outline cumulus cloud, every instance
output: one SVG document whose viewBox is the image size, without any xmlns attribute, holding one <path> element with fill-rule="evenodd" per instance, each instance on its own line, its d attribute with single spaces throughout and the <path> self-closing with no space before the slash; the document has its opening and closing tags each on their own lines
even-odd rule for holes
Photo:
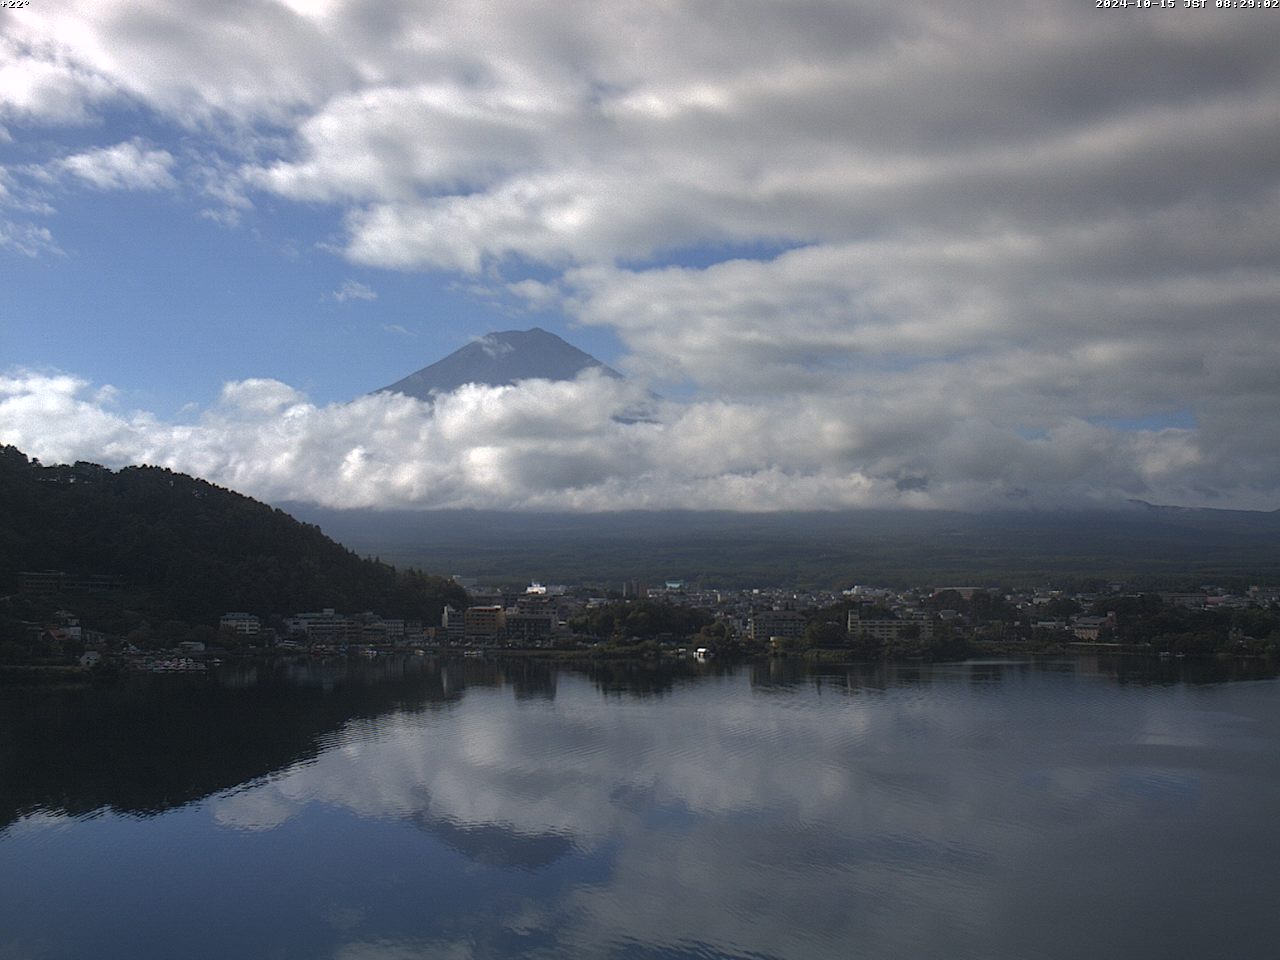
<svg viewBox="0 0 1280 960">
<path fill-rule="evenodd" d="M 318 405 L 282 382 L 258 379 L 227 383 L 217 404 L 179 424 L 143 411 L 122 412 L 114 395 L 70 375 L 19 371 L 0 378 L 0 439 L 46 461 L 91 460 L 116 465 L 145 461 L 192 473 L 270 501 L 305 500 L 336 507 L 489 508 L 607 510 L 619 507 L 769 510 L 905 506 L 973 508 L 1114 502 L 1131 496 L 1162 502 L 1261 507 L 1276 496 L 1280 464 L 1273 454 L 1274 426 L 1263 426 L 1255 470 L 1240 471 L 1235 464 L 1247 454 L 1228 422 L 1130 431 L 1068 417 L 1037 431 L 994 418 L 1000 403 L 984 409 L 979 394 L 953 395 L 956 384 L 926 368 L 906 382 L 891 377 L 878 387 L 823 394 L 799 394 L 762 400 L 655 401 L 635 384 L 589 373 L 572 382 L 532 380 L 505 387 L 469 385 L 427 403 L 396 394 L 374 394 L 341 404 Z M 653 419 L 635 421 L 627 412 L 646 403 Z"/>
<path fill-rule="evenodd" d="M 176 183 L 170 171 L 174 163 L 174 156 L 163 149 L 150 149 L 140 141 L 134 140 L 109 147 L 94 149 L 67 157 L 57 162 L 57 168 L 100 190 L 150 190 L 174 187 Z"/>
<path fill-rule="evenodd" d="M 703 503 L 715 489 L 743 494 L 745 503 L 971 502 L 1031 490 L 1038 496 L 1118 494 L 1274 506 L 1277 388 L 1280 236 L 1280 68 L 1271 34 L 1249 19 L 1180 8 L 1155 17 L 1091 16 L 1034 1 L 889 6 L 856 0 L 654 5 L 645 1 L 403 4 L 242 2 L 223 7 L 153 0 L 72 0 L 37 16 L 7 16 L 0 59 L 0 117 L 7 123 L 89 123 L 105 103 L 129 105 L 184 131 L 201 148 L 183 153 L 128 140 L 63 159 L 64 170 L 93 188 L 155 188 L 180 175 L 220 203 L 204 215 L 231 225 L 257 200 L 325 205 L 340 215 L 341 233 L 326 248 L 366 267 L 457 272 L 538 308 L 613 330 L 629 352 L 617 365 L 695 401 L 667 409 L 650 434 L 606 420 L 583 451 L 570 430 L 558 451 L 524 449 L 518 436 L 468 447 L 435 445 L 459 395 L 426 413 L 430 465 L 383 464 L 377 443 L 352 443 L 340 462 L 394 502 L 596 505 L 618 491 L 648 502 Z M 493 409 L 611 401 L 581 383 L 570 401 L 548 386 L 485 399 Z M 296 416 L 297 424 L 392 416 L 377 400 Z M 7 226 L 0 245 L 30 254 L 54 246 L 47 229 Z M 1127 432 L 1106 423 L 1167 417 L 1186 414 L 1194 426 Z M 333 299 L 365 299 L 372 290 L 348 280 Z M 259 490 L 277 489 L 277 480 L 244 468 Z M 678 450 L 685 463 L 673 468 L 659 448 Z"/>
<path fill-rule="evenodd" d="M 4 22 L 8 63 L 29 82 L 15 103 L 32 120 L 64 122 L 83 121 L 100 102 L 108 99 L 144 105 L 192 129 L 224 118 L 239 121 L 284 119 L 294 107 L 319 101 L 351 79 L 352 64 L 331 47 L 332 38 L 317 30 L 310 19 L 279 4 L 248 0 L 214 8 L 187 0 L 174 3 L 119 0 L 74 0 L 33 16 L 12 12 Z"/>
<path fill-rule="evenodd" d="M 31 120 L 58 125 L 90 122 L 92 115 L 92 107 L 112 97 L 114 90 L 109 79 L 67 58 L 37 29 L 29 43 L 23 43 L 14 37 L 20 28 L 17 15 L 6 12 L 0 15 L 0 22 L 5 28 L 0 34 L 0 118 L 22 122 Z"/>
</svg>

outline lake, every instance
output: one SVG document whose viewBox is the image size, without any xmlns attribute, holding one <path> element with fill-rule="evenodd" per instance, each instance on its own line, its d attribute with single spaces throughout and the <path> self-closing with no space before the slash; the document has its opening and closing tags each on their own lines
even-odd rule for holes
<svg viewBox="0 0 1280 960">
<path fill-rule="evenodd" d="M 208 677 L 139 677 L 103 688 L 0 688 L 0 960 L 71 958 L 331 958 L 341 960 L 496 957 L 745 958 L 1259 958 L 1280 952 L 1280 680 L 1226 680 L 1221 668 L 1081 659 L 819 669 L 796 663 L 566 666 L 528 660 L 407 658 L 359 662 L 279 662 L 227 667 Z"/>
</svg>

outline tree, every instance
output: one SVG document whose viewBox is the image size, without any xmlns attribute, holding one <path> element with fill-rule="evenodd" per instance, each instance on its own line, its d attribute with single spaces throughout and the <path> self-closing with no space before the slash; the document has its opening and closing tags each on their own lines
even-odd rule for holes
<svg viewBox="0 0 1280 960">
<path fill-rule="evenodd" d="M 834 646 L 847 644 L 849 639 L 846 624 L 828 620 L 823 621 L 812 620 L 805 626 L 804 637 L 805 644 L 809 646 Z"/>
</svg>

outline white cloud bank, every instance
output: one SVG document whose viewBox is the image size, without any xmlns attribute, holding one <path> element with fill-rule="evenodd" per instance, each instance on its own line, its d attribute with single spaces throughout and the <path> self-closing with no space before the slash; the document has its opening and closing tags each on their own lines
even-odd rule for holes
<svg viewBox="0 0 1280 960">
<path fill-rule="evenodd" d="M 429 404 L 399 395 L 370 395 L 345 404 L 315 405 L 295 389 L 271 379 L 226 383 L 220 402 L 190 423 L 168 423 L 148 413 L 119 411 L 115 394 L 70 376 L 20 372 L 0 378 L 0 439 L 48 462 L 84 459 L 111 464 L 152 463 L 195 474 L 269 501 L 302 500 L 338 507 L 502 508 L 588 510 L 651 508 L 817 509 L 883 506 L 978 508 L 1114 502 L 1126 497 L 1210 505 L 1264 506 L 1276 493 L 1276 462 L 1248 474 L 1236 466 L 1245 453 L 1211 427 L 1122 430 L 1067 418 L 1036 434 L 1021 432 L 984 415 L 981 389 L 962 394 L 944 370 L 925 370 L 909 383 L 893 377 L 846 393 L 799 394 L 762 401 L 700 400 L 657 403 L 653 421 L 628 422 L 626 414 L 647 399 L 635 385 L 589 374 L 574 382 L 525 381 L 513 387 L 466 386 Z"/>
<path fill-rule="evenodd" d="M 148 149 L 145 144 L 135 140 L 104 148 L 98 148 L 70 156 L 58 162 L 57 168 L 100 190 L 150 190 L 170 188 L 176 185 L 170 171 L 175 159 L 167 150 Z"/>
<path fill-rule="evenodd" d="M 617 402 L 600 383 L 461 393 L 428 413 L 384 397 L 319 409 L 300 402 L 289 417 L 249 426 L 232 404 L 181 430 L 100 410 L 84 414 L 109 432 L 65 448 L 99 458 L 132 436 L 135 452 L 239 481 L 262 496 L 304 495 L 327 502 L 583 506 L 610 504 L 788 506 L 905 502 L 933 505 L 1112 496 L 1275 508 L 1280 474 L 1280 280 L 1280 97 L 1279 18 L 1184 9 L 1136 15 L 1039 2 L 891 5 L 853 0 L 749 0 L 731 5 L 572 0 L 507 2 L 241 2 L 220 8 L 187 0 L 70 0 L 38 14 L 0 13 L 0 121 L 13 128 L 92 123 L 106 105 L 125 105 L 183 133 L 184 149 L 111 141 L 60 163 L 93 188 L 193 185 L 224 207 L 204 214 L 234 225 L 261 199 L 325 205 L 342 215 L 336 250 L 367 268 L 453 271 L 616 334 L 630 352 L 618 365 L 645 380 L 677 382 L 697 400 L 664 409 L 660 424 L 619 424 L 599 414 Z M 32 255 L 57 247 L 47 227 L 0 224 L 0 247 Z M 551 425 L 534 438 L 506 430 L 507 417 Z M 1119 430 L 1098 423 L 1179 423 L 1179 429 Z M 6 435 L 56 445 L 11 419 Z"/>
</svg>

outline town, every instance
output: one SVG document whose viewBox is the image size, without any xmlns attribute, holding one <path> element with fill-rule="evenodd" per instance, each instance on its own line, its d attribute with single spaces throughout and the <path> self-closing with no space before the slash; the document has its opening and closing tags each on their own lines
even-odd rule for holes
<svg viewBox="0 0 1280 960">
<path fill-rule="evenodd" d="M 1109 652 L 1128 655 L 1277 657 L 1280 652 L 1280 587 L 1253 586 L 1239 591 L 1207 584 L 1194 590 L 1142 592 L 1118 582 L 1091 582 L 1088 589 L 1006 589 L 965 585 L 898 588 L 858 585 L 839 591 L 799 591 L 776 588 L 716 590 L 674 579 L 652 586 L 630 580 L 619 590 L 535 583 L 520 589 L 501 589 L 457 576 L 470 601 L 463 609 L 445 605 L 439 624 L 329 608 L 275 615 L 229 610 L 215 624 L 145 623 L 122 636 L 111 635 L 62 605 L 38 622 L 25 622 L 23 642 L 0 642 L 0 663 L 73 664 L 86 670 L 112 663 L 155 672 L 202 671 L 222 657 L 273 654 L 373 656 L 397 652 L 523 653 L 562 656 L 800 656 L 834 660 L 953 659 L 997 653 Z M 70 578 L 53 572 L 28 572 L 19 576 L 20 594 L 72 606 L 68 599 L 111 587 L 103 578 Z"/>
</svg>

